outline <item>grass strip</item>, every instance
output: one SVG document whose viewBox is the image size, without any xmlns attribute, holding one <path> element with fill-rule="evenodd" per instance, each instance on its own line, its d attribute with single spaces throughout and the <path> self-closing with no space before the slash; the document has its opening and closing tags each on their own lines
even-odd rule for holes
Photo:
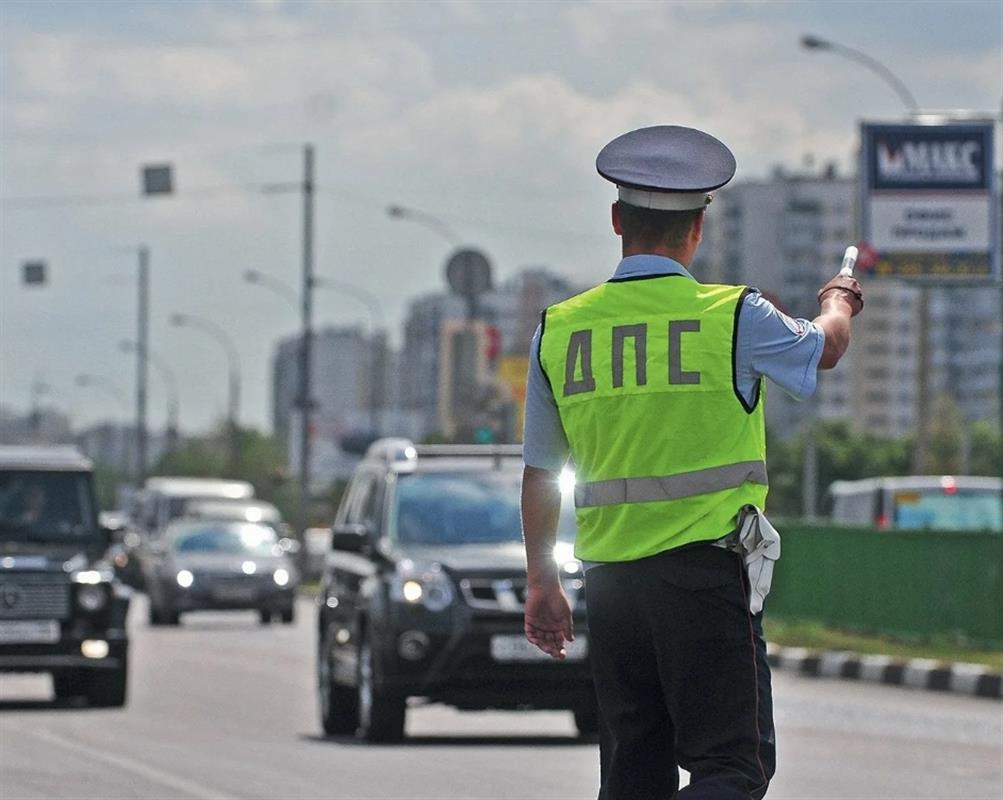
<svg viewBox="0 0 1003 800">
<path fill-rule="evenodd" d="M 882 654 L 901 659 L 924 658 L 947 662 L 962 662 L 983 664 L 996 671 L 1003 672 L 1003 651 L 983 648 L 946 638 L 917 640 L 856 632 L 830 627 L 817 622 L 788 620 L 768 616 L 764 617 L 764 631 L 766 640 L 782 646 L 801 647 L 813 650 L 845 650 L 865 654 Z"/>
</svg>

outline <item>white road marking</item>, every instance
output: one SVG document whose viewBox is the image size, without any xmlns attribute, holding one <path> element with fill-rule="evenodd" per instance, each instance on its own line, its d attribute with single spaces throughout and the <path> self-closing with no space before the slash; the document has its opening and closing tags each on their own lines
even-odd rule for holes
<svg viewBox="0 0 1003 800">
<path fill-rule="evenodd" d="M 48 731 L 27 731 L 32 736 L 104 763 L 152 782 L 200 800 L 240 800 L 237 796 L 218 791 L 180 776 L 156 768 L 124 756 L 98 749 Z"/>
</svg>

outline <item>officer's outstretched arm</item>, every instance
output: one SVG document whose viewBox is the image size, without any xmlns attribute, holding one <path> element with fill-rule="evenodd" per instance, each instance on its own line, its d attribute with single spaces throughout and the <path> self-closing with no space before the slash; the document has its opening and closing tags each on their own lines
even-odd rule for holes
<svg viewBox="0 0 1003 800">
<path fill-rule="evenodd" d="M 848 349 L 850 338 L 850 319 L 863 309 L 863 297 L 860 285 L 853 277 L 837 276 L 820 290 L 818 296 L 821 312 L 814 321 L 825 333 L 825 342 L 822 356 L 819 363 L 819 369 L 833 369 Z"/>
<path fill-rule="evenodd" d="M 553 556 L 561 502 L 558 474 L 547 470 L 526 466 L 524 470 L 522 489 L 522 526 L 527 558 L 527 571 L 528 585 L 525 609 L 525 633 L 528 640 L 554 658 L 565 658 L 564 642 L 573 640 L 572 611 L 560 583 L 558 568 Z"/>
</svg>

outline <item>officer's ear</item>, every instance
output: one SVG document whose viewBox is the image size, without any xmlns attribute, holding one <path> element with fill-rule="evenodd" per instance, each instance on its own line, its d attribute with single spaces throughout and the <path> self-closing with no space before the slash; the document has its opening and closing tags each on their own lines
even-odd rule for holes
<svg viewBox="0 0 1003 800">
<path fill-rule="evenodd" d="M 611 219 L 612 227 L 616 235 L 621 236 L 623 235 L 623 229 L 620 217 L 620 213 L 619 202 L 614 202 L 611 206 Z"/>
<path fill-rule="evenodd" d="M 704 209 L 700 209 L 699 213 L 695 216 L 690 232 L 690 242 L 694 247 L 700 244 L 702 240 L 702 236 L 705 216 Z"/>
</svg>

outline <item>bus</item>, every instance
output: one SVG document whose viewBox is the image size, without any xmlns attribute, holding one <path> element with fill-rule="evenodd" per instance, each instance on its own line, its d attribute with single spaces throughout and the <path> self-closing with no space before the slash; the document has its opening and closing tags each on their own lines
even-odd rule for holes
<svg viewBox="0 0 1003 800">
<path fill-rule="evenodd" d="M 882 530 L 974 530 L 1003 532 L 1003 481 L 1000 477 L 946 476 L 920 476 L 886 477 L 834 482 L 828 491 L 832 506 L 831 520 L 838 524 L 872 526 Z"/>
</svg>

